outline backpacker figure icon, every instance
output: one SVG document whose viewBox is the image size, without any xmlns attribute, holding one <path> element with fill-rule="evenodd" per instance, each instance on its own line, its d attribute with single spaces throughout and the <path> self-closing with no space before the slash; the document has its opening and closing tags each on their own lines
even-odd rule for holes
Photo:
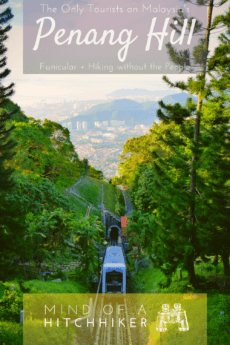
<svg viewBox="0 0 230 345">
<path fill-rule="evenodd" d="M 178 323 L 178 327 L 179 331 L 188 331 L 189 327 L 187 319 L 186 311 L 181 309 L 181 304 L 177 303 L 175 304 L 174 305 L 174 309 L 170 309 L 169 304 L 163 304 L 162 307 L 162 311 L 158 312 L 157 319 L 156 330 L 160 332 L 164 332 L 167 331 L 167 324 L 171 324 Z"/>
</svg>

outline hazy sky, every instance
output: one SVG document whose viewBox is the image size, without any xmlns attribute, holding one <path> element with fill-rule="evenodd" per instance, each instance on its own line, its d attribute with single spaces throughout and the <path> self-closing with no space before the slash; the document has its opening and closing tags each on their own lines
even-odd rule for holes
<svg viewBox="0 0 230 345">
<path fill-rule="evenodd" d="M 125 88 L 143 88 L 151 90 L 168 89 L 168 86 L 162 80 L 162 75 L 115 75 L 111 74 L 107 75 L 23 75 L 23 30 L 22 26 L 23 16 L 23 0 L 8 1 L 15 18 L 11 22 L 13 27 L 9 34 L 9 38 L 7 42 L 8 52 L 8 66 L 12 71 L 9 77 L 7 78 L 7 82 L 13 81 L 15 84 L 15 95 L 11 98 L 21 106 L 42 100 L 56 100 L 54 101 L 69 100 L 100 99 L 105 97 L 105 95 L 118 89 Z M 170 75 L 171 81 L 187 79 L 188 75 Z M 214 9 L 214 16 L 227 9 L 229 3 L 224 5 L 221 9 Z M 211 48 L 213 49 L 217 43 L 217 34 L 211 39 Z"/>
</svg>

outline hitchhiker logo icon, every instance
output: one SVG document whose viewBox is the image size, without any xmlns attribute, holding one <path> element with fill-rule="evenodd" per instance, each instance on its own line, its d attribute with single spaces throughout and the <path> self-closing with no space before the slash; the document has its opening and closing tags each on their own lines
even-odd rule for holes
<svg viewBox="0 0 230 345">
<path fill-rule="evenodd" d="M 158 312 L 157 319 L 156 330 L 160 332 L 164 332 L 167 331 L 167 324 L 171 324 L 178 323 L 178 327 L 179 331 L 188 331 L 189 327 L 187 319 L 186 311 L 181 309 L 181 304 L 177 303 L 175 304 L 174 305 L 174 309 L 170 309 L 169 304 L 163 304 L 162 307 L 162 311 Z"/>
</svg>

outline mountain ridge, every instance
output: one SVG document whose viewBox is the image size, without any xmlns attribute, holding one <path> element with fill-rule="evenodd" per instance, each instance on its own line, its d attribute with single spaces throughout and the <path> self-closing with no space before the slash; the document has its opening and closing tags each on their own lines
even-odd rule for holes
<svg viewBox="0 0 230 345">
<path fill-rule="evenodd" d="M 97 121 L 125 121 L 125 126 L 133 126 L 139 124 L 143 124 L 147 126 L 151 126 L 153 122 L 157 120 L 157 109 L 159 109 L 158 101 L 148 101 L 141 103 L 139 103 L 133 100 L 125 99 L 118 100 L 114 100 L 110 102 L 96 105 L 89 109 L 85 111 L 80 112 L 78 115 L 62 121 L 59 123 L 65 123 L 68 121 L 86 121 L 92 124 Z M 186 100 L 189 96 L 187 93 L 183 92 L 175 94 L 171 95 L 168 95 L 161 100 L 168 104 L 174 104 L 178 102 L 183 106 L 186 102 Z M 193 96 L 194 100 L 197 99 Z"/>
<path fill-rule="evenodd" d="M 108 96 L 113 97 L 117 97 L 136 96 L 153 96 L 160 97 L 171 94 L 176 94 L 176 91 L 174 90 L 158 90 L 152 91 L 145 89 L 133 88 L 135 89 L 120 89 L 113 92 L 107 95 Z"/>
</svg>

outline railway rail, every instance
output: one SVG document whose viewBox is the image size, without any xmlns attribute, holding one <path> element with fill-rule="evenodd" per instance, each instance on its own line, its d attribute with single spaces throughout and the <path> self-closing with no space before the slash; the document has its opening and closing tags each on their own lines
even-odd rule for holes
<svg viewBox="0 0 230 345">
<path fill-rule="evenodd" d="M 125 295 L 117 299 L 115 298 L 111 299 L 105 295 L 100 301 L 99 322 L 97 327 L 94 345 L 133 345 L 130 327 L 129 322 L 129 318 Z M 105 307 L 106 305 L 108 314 L 105 321 L 103 318 L 104 305 Z"/>
</svg>

